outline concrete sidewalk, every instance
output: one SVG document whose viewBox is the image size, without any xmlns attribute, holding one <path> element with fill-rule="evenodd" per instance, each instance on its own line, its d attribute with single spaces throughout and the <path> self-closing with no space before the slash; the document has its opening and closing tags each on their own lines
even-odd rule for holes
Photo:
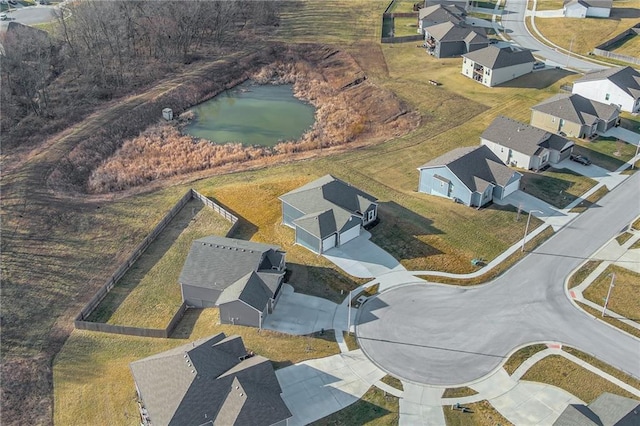
<svg viewBox="0 0 640 426">
<path fill-rule="evenodd" d="M 566 208 L 565 210 L 557 208 L 542 200 L 527 193 L 523 190 L 518 190 L 501 200 L 495 200 L 496 204 L 504 205 L 509 204 L 525 212 L 534 212 L 531 214 L 544 221 L 547 224 L 553 227 L 554 231 L 558 231 L 576 217 L 578 213 L 570 213 Z"/>
</svg>

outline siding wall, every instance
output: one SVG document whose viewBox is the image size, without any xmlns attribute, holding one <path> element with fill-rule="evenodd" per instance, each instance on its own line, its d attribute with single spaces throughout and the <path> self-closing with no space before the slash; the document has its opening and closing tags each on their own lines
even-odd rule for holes
<svg viewBox="0 0 640 426">
<path fill-rule="evenodd" d="M 495 69 L 491 70 L 491 76 L 489 84 L 491 88 L 492 87 L 511 80 L 516 78 L 522 75 L 527 74 L 533 71 L 533 63 L 526 63 L 503 68 Z"/>
<path fill-rule="evenodd" d="M 295 238 L 297 243 L 317 253 L 321 253 L 321 243 L 320 239 L 312 235 L 303 229 L 296 227 L 296 233 Z"/>
<path fill-rule="evenodd" d="M 434 187 L 440 185 L 440 180 L 435 179 L 433 175 L 438 175 L 450 180 L 453 187 L 451 190 L 450 198 L 457 198 L 467 205 L 471 205 L 471 192 L 448 168 L 443 166 L 444 167 L 430 168 L 420 170 L 420 178 L 418 191 L 423 193 L 445 197 L 447 195 L 441 193 L 439 188 Z"/>
<path fill-rule="evenodd" d="M 586 130 L 579 123 L 572 123 L 565 120 L 561 130 L 560 127 L 560 118 L 538 111 L 532 111 L 532 114 L 530 122 L 531 125 L 550 132 L 558 134 L 562 130 L 567 136 L 578 137 Z"/>
<path fill-rule="evenodd" d="M 612 83 L 608 80 L 599 80 L 597 81 L 576 82 L 573 86 L 572 93 L 578 94 L 589 99 L 606 104 L 610 104 L 619 105 L 622 111 L 633 112 L 634 104 L 635 100 L 629 95 L 617 86 Z M 605 99 L 607 94 L 609 94 L 609 100 Z"/>
<path fill-rule="evenodd" d="M 532 162 L 532 158 L 529 156 L 509 148 L 483 138 L 481 138 L 481 145 L 484 145 L 491 149 L 506 165 L 513 165 L 521 168 L 528 169 L 535 167 L 535 162 Z"/>
<path fill-rule="evenodd" d="M 205 288 L 186 285 L 182 285 L 183 298 L 186 304 L 191 307 L 199 307 L 197 308 L 211 307 L 215 306 L 215 303 L 220 295 L 221 291 Z"/>
<path fill-rule="evenodd" d="M 260 325 L 260 312 L 243 302 L 238 300 L 220 305 L 220 322 L 224 324 L 232 324 L 249 326 L 258 328 Z"/>
<path fill-rule="evenodd" d="M 290 205 L 282 201 L 282 210 L 283 224 L 295 228 L 293 221 L 303 216 L 304 214 Z"/>
</svg>

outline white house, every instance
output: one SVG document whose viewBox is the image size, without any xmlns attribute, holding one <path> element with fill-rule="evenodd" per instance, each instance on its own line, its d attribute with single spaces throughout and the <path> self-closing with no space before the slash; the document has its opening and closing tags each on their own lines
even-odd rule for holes
<svg viewBox="0 0 640 426">
<path fill-rule="evenodd" d="M 606 104 L 610 104 L 618 106 L 621 110 L 634 113 L 640 112 L 640 72 L 628 66 L 626 67 L 609 69 L 587 73 L 581 78 L 575 81 L 573 87 L 572 92 L 592 100 Z"/>
<path fill-rule="evenodd" d="M 581 18 L 592 17 L 607 18 L 610 16 L 610 12 L 612 5 L 612 0 L 569 0 L 564 3 L 564 17 L 575 18 Z"/>
<path fill-rule="evenodd" d="M 492 87 L 533 71 L 533 66 L 535 59 L 529 50 L 522 50 L 509 47 L 500 48 L 493 45 L 484 48 L 463 54 L 462 74 L 488 87 Z"/>
</svg>

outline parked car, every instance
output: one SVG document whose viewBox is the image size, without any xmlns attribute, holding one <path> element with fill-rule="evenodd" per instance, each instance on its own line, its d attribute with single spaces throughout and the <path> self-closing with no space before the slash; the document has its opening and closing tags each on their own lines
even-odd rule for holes
<svg viewBox="0 0 640 426">
<path fill-rule="evenodd" d="M 536 61 L 533 65 L 533 69 L 536 70 L 545 68 L 545 64 L 544 62 Z"/>
<path fill-rule="evenodd" d="M 6 13 L 0 13 L 0 20 L 4 21 L 9 19 L 8 18 L 8 17 Z"/>
<path fill-rule="evenodd" d="M 570 157 L 571 160 L 586 166 L 592 164 L 591 160 L 588 159 L 590 158 L 580 155 L 576 154 L 572 154 Z"/>
</svg>

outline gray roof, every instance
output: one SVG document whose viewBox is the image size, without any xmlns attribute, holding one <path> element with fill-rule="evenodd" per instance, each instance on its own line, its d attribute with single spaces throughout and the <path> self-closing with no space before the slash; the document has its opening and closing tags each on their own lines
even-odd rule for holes
<svg viewBox="0 0 640 426">
<path fill-rule="evenodd" d="M 193 242 L 179 278 L 180 283 L 186 285 L 223 290 L 250 272 L 265 269 L 270 270 L 273 256 L 283 256 L 284 254 L 278 246 L 216 236 L 209 236 Z M 271 251 L 271 258 L 267 255 Z"/>
<path fill-rule="evenodd" d="M 504 116 L 497 116 L 486 130 L 482 133 L 481 138 L 512 149 L 516 151 L 530 156 L 536 154 L 541 147 L 558 151 L 562 151 L 574 145 L 571 141 L 543 130 L 517 121 Z"/>
<path fill-rule="evenodd" d="M 465 147 L 455 149 L 419 167 L 419 170 L 427 168 L 440 167 L 445 166 L 461 180 L 465 186 L 474 192 L 483 192 L 489 184 L 493 184 L 505 186 L 514 174 L 520 174 L 507 167 L 487 146 L 481 145 L 482 146 Z"/>
<path fill-rule="evenodd" d="M 591 126 L 599 120 L 609 121 L 615 118 L 619 115 L 619 110 L 617 106 L 613 105 L 609 105 L 589 99 L 577 94 L 558 94 L 532 107 L 532 110 L 548 114 L 565 120 L 574 123 Z"/>
<path fill-rule="evenodd" d="M 582 77 L 574 82 L 576 83 L 608 79 L 610 81 L 635 99 L 640 98 L 640 72 L 629 66 L 624 67 L 612 68 L 599 71 L 595 71 L 587 73 Z"/>
<path fill-rule="evenodd" d="M 462 25 L 458 25 L 451 22 L 445 22 L 428 27 L 425 31 L 436 40 L 440 42 L 445 42 L 466 41 L 470 43 L 479 43 L 488 42 L 484 28 L 472 28 Z"/>
<path fill-rule="evenodd" d="M 610 8 L 612 7 L 612 0 L 568 0 L 564 2 L 564 7 L 574 4 L 580 4 L 585 7 Z"/>
<path fill-rule="evenodd" d="M 279 199 L 302 212 L 304 216 L 296 219 L 294 223 L 317 237 L 323 238 L 334 232 L 349 228 L 349 222 L 354 215 L 360 217 L 372 206 L 376 204 L 376 198 L 352 186 L 345 182 L 330 175 L 326 175 L 279 197 Z"/>
<path fill-rule="evenodd" d="M 221 334 L 196 341 L 144 359 L 133 362 L 130 366 L 139 394 L 153 424 L 176 425 L 200 425 L 210 421 L 217 424 L 252 425 L 271 425 L 292 416 L 280 395 L 282 391 L 270 361 L 258 355 L 240 361 L 248 352 L 239 336 L 226 337 Z"/>
<path fill-rule="evenodd" d="M 458 23 L 462 21 L 463 17 L 466 15 L 466 11 L 461 7 L 457 5 L 453 5 L 447 6 L 439 4 L 419 9 L 419 20 L 427 19 L 428 21 L 441 22 L 449 21 Z"/>
<path fill-rule="evenodd" d="M 634 426 L 640 425 L 640 401 L 605 392 L 587 406 L 576 404 L 569 405 L 562 413 L 554 423 L 554 426 Z"/>
<path fill-rule="evenodd" d="M 535 59 L 529 50 L 522 50 L 509 47 L 500 48 L 491 44 L 490 46 L 461 55 L 490 69 L 498 69 L 526 63 L 534 63 Z"/>
<path fill-rule="evenodd" d="M 242 301 L 260 312 L 264 311 L 270 298 L 275 294 L 263 281 L 256 272 L 250 272 L 225 289 L 215 302 L 220 305 L 238 300 Z"/>
</svg>

